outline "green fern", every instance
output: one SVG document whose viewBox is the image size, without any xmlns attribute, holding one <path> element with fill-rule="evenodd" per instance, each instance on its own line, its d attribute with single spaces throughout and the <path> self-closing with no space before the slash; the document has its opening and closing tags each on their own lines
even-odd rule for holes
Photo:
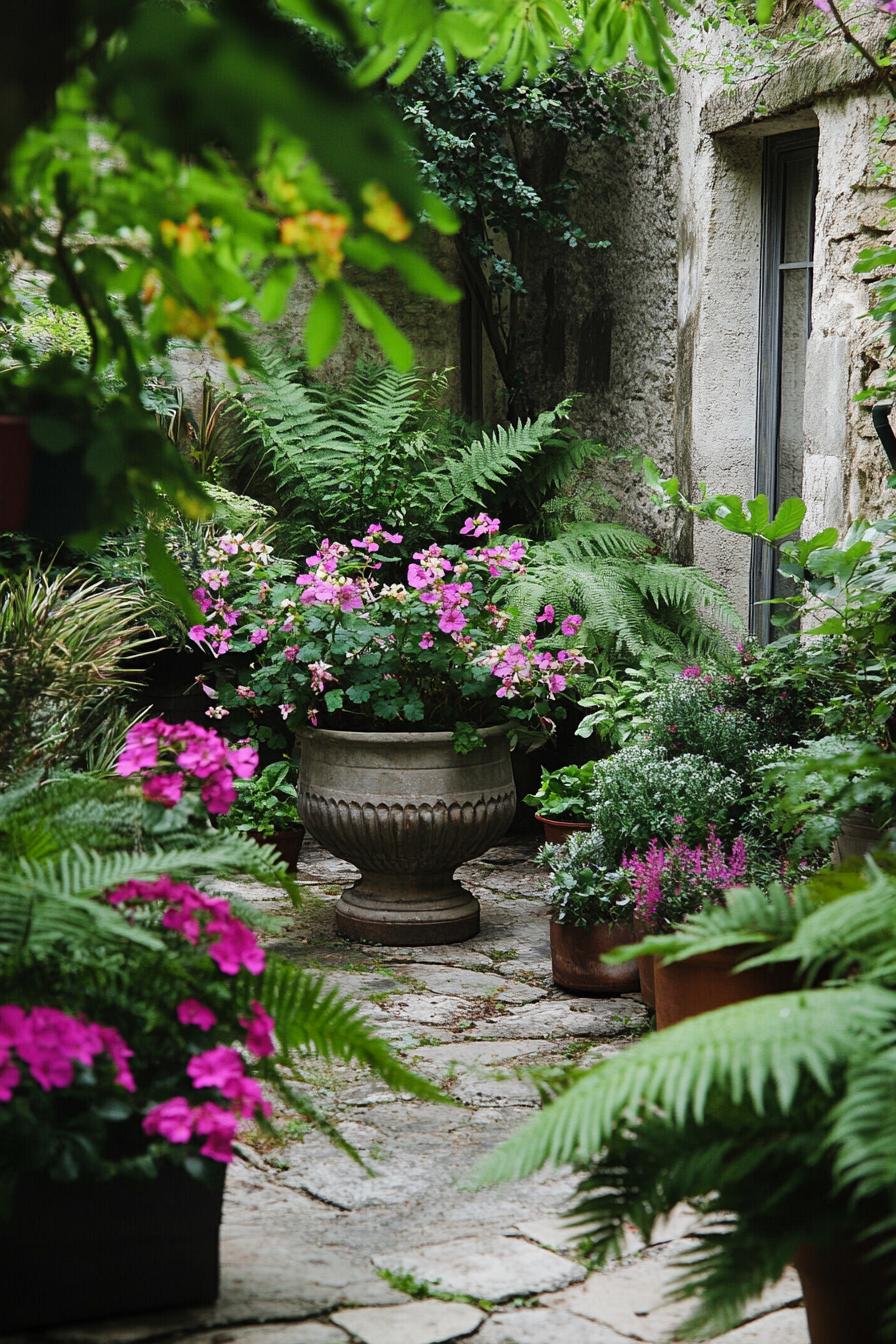
<svg viewBox="0 0 896 1344">
<path fill-rule="evenodd" d="M 479 1169 L 479 1182 L 521 1179 L 546 1164 L 587 1164 L 612 1140 L 622 1122 L 659 1112 L 679 1129 L 691 1123 L 702 1123 L 711 1099 L 727 1098 L 736 1106 L 746 1101 L 761 1115 L 773 1100 L 786 1114 L 802 1080 L 813 1080 L 823 1091 L 832 1089 L 836 1072 L 896 1018 L 896 992 L 866 984 L 790 992 L 736 1004 L 681 1022 L 634 1044 L 624 1052 L 599 1063 L 566 1093 L 497 1150 Z"/>
<path fill-rule="evenodd" d="M 538 612 L 548 603 L 560 610 L 573 610 L 584 616 L 583 635 L 587 645 L 615 655 L 637 656 L 662 651 L 680 660 L 717 652 L 726 644 L 721 629 L 705 624 L 701 617 L 708 616 L 723 625 L 738 627 L 739 619 L 722 587 L 699 569 L 681 566 L 651 554 L 653 544 L 643 534 L 614 523 L 595 524 L 571 527 L 562 537 L 530 546 L 524 575 L 511 577 L 504 586 L 503 601 L 517 612 L 517 630 L 530 628 Z"/>
</svg>

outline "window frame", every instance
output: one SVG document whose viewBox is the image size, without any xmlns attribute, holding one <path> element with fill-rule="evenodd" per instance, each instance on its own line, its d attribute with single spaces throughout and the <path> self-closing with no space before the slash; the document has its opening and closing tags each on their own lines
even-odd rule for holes
<svg viewBox="0 0 896 1344">
<path fill-rule="evenodd" d="M 779 439 L 781 411 L 781 333 L 783 309 L 782 273 L 786 269 L 805 269 L 814 282 L 819 133 L 817 127 L 767 137 L 763 149 L 761 236 L 756 421 L 754 460 L 754 490 L 767 496 L 772 512 L 778 507 Z M 810 222 L 810 258 L 807 262 L 783 263 L 785 176 L 790 165 L 811 160 L 814 172 L 813 206 Z M 751 558 L 749 605 L 751 632 L 764 643 L 771 638 L 771 608 L 767 603 L 774 593 L 775 555 L 773 548 L 755 538 Z M 811 333 L 813 283 L 808 283 L 808 320 Z"/>
</svg>

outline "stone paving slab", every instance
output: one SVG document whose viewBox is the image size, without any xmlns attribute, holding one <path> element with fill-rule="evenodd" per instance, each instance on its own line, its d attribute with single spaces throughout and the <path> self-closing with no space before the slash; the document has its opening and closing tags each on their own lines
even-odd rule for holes
<svg viewBox="0 0 896 1344">
<path fill-rule="evenodd" d="M 610 1266 L 590 1276 L 586 1282 L 551 1296 L 550 1304 L 614 1329 L 623 1335 L 650 1344 L 664 1344 L 684 1322 L 692 1309 L 689 1303 L 666 1301 L 666 1296 L 677 1274 L 671 1263 L 687 1243 L 673 1242 L 656 1253 L 647 1252 L 632 1262 Z M 788 1271 L 782 1279 L 744 1312 L 744 1319 L 748 1320 L 800 1302 L 801 1290 L 795 1271 Z"/>
<path fill-rule="evenodd" d="M 581 1265 L 519 1238 L 500 1236 L 495 1238 L 473 1237 L 372 1257 L 377 1268 L 411 1275 L 415 1280 L 437 1286 L 442 1290 L 492 1302 L 501 1302 L 512 1298 L 556 1290 L 583 1279 L 586 1272 Z"/>
<path fill-rule="evenodd" d="M 456 996 L 472 999 L 495 998 L 502 1002 L 529 1003 L 544 997 L 546 990 L 531 986 L 508 983 L 506 978 L 496 973 L 448 966 L 434 966 L 429 964 L 410 962 L 400 966 L 400 974 L 418 982 L 419 986 L 436 994 Z"/>
<path fill-rule="evenodd" d="M 811 1344 L 805 1312 L 802 1307 L 779 1310 L 762 1317 L 723 1335 L 718 1337 L 712 1344 Z"/>
<path fill-rule="evenodd" d="M 189 1344 L 348 1344 L 348 1335 L 337 1326 L 326 1322 L 311 1321 L 304 1323 L 256 1327 L 240 1326 L 233 1330 L 224 1329 L 198 1335 L 180 1336 L 181 1340 L 189 1340 Z"/>
<path fill-rule="evenodd" d="M 536 1037 L 552 1040 L 565 1040 L 585 1037 L 606 1039 L 629 1034 L 646 1022 L 646 1008 L 618 998 L 567 1001 L 553 999 L 512 1010 L 506 1015 L 480 1022 L 468 1034 L 476 1040 L 509 1040 Z"/>
<path fill-rule="evenodd" d="M 332 1320 L 362 1344 L 441 1344 L 469 1337 L 484 1319 L 486 1313 L 468 1304 L 433 1300 L 427 1300 L 394 1307 L 348 1309 L 334 1314 Z"/>
<path fill-rule="evenodd" d="M 628 1340 L 609 1328 L 597 1326 L 592 1322 L 566 1311 L 539 1307 L 532 1309 L 496 1312 L 475 1337 L 475 1344 L 631 1344 Z"/>
</svg>

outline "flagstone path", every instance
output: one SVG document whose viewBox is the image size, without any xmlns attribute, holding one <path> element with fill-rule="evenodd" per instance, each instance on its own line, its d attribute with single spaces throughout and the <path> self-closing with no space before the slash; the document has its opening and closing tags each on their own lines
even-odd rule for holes
<svg viewBox="0 0 896 1344">
<path fill-rule="evenodd" d="M 364 1010 L 412 1066 L 442 1084 L 459 1104 L 453 1108 L 398 1096 L 353 1067 L 316 1065 L 306 1072 L 317 1100 L 366 1159 L 370 1175 L 316 1132 L 287 1117 L 281 1142 L 248 1135 L 228 1175 L 222 1238 L 222 1292 L 214 1306 L 124 1322 L 72 1327 L 15 1337 L 24 1344 L 312 1344 L 432 1344 L 463 1339 L 485 1344 L 657 1344 L 672 1337 L 686 1310 L 663 1302 L 664 1287 L 690 1226 L 687 1211 L 675 1214 L 656 1243 L 644 1249 L 633 1235 L 629 1255 L 601 1271 L 587 1275 L 560 1215 L 575 1184 L 566 1173 L 549 1172 L 516 1184 L 472 1192 L 461 1184 L 476 1162 L 529 1116 L 537 1103 L 535 1090 L 515 1069 L 576 1059 L 584 1063 L 625 1047 L 648 1024 L 639 998 L 590 999 L 566 995 L 551 984 L 544 872 L 531 862 L 533 845 L 502 845 L 459 873 L 482 902 L 482 931 L 476 939 L 451 948 L 403 949 L 352 945 L 335 936 L 332 907 L 351 868 L 306 842 L 298 874 L 310 894 L 298 914 L 273 890 L 254 884 L 222 884 L 285 919 L 271 945 L 300 964 L 321 969 Z M 747 1313 L 747 1323 L 719 1338 L 726 1344 L 809 1344 L 797 1279 L 789 1275 Z M 426 1284 L 444 1296 L 418 1298 Z"/>
</svg>

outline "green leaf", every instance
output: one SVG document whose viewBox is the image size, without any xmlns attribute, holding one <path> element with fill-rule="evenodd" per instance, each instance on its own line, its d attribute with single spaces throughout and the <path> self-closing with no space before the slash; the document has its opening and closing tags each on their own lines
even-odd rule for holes
<svg viewBox="0 0 896 1344">
<path fill-rule="evenodd" d="M 294 263 L 276 266 L 264 280 L 256 301 L 256 309 L 264 322 L 276 321 L 283 313 L 289 296 L 297 280 L 298 268 Z"/>
<path fill-rule="evenodd" d="M 760 531 L 759 535 L 770 541 L 776 540 L 798 530 L 804 519 L 808 508 L 800 497 L 791 497 L 784 500 L 778 508 L 772 521 Z"/>
<path fill-rule="evenodd" d="M 774 9 L 774 0 L 757 0 L 755 13 L 757 25 L 764 25 L 770 22 Z"/>
<path fill-rule="evenodd" d="M 327 709 L 333 712 L 343 707 L 344 699 L 344 692 L 340 689 L 334 689 L 326 692 L 324 699 Z"/>
<path fill-rule="evenodd" d="M 41 447 L 52 453 L 66 452 L 78 443 L 80 437 L 78 429 L 74 423 L 46 414 L 34 414 L 29 419 L 29 434 L 33 441 Z"/>
<path fill-rule="evenodd" d="M 167 599 L 177 606 L 191 624 L 201 623 L 202 616 L 180 568 L 167 549 L 162 534 L 148 528 L 144 537 L 144 549 L 148 568 L 156 584 Z"/>
<path fill-rule="evenodd" d="M 358 323 L 364 328 L 372 331 L 385 355 L 396 368 L 403 372 L 409 371 L 413 365 L 414 357 L 413 348 L 408 340 L 376 301 L 369 295 L 343 282 L 342 292 Z"/>
<path fill-rule="evenodd" d="M 310 367 L 317 367 L 329 356 L 338 345 L 343 325 L 343 309 L 338 290 L 328 284 L 317 291 L 310 305 L 306 320 L 304 336 L 307 359 Z"/>
</svg>

